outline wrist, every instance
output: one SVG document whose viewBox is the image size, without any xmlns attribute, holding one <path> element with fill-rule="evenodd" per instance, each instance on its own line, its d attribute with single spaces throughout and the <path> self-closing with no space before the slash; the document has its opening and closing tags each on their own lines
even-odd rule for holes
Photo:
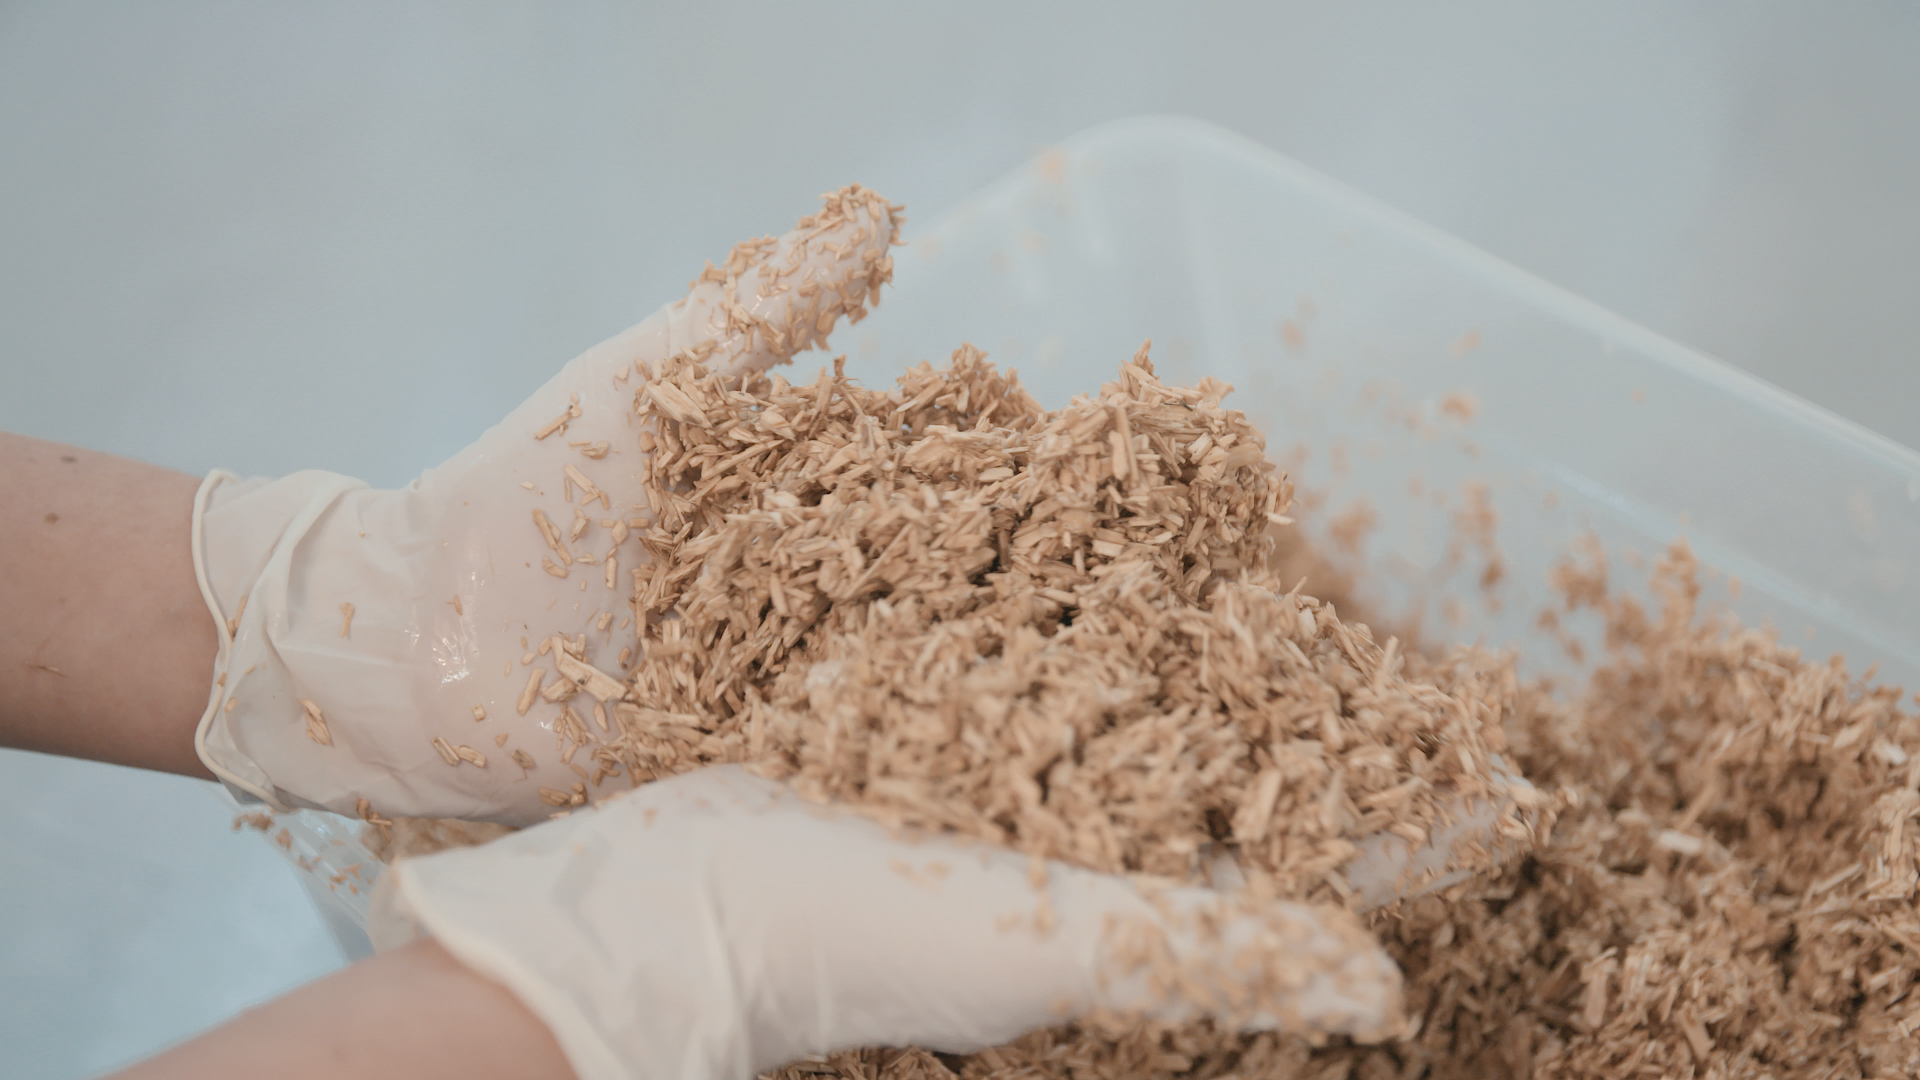
<svg viewBox="0 0 1920 1080">
<path fill-rule="evenodd" d="M 429 939 L 373 957 L 241 1015 L 223 1025 L 108 1079 L 119 1080 L 236 1080 L 270 1075 L 278 1080 L 330 1080 L 342 1076 L 376 1080 L 572 1080 L 576 1076 L 550 1032 L 507 989 L 466 967 Z"/>
</svg>

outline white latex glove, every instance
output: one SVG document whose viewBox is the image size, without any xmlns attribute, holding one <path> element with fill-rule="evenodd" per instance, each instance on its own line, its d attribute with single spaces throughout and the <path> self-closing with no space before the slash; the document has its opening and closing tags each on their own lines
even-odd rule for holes
<svg viewBox="0 0 1920 1080">
<path fill-rule="evenodd" d="M 504 984 L 552 1030 L 581 1080 L 738 1080 L 810 1054 L 866 1045 L 915 1045 L 954 1053 L 981 1049 L 1098 1009 L 1180 1020 L 1205 1012 L 1238 1026 L 1384 1037 L 1398 1022 L 1400 973 L 1352 918 L 1341 911 L 1274 902 L 1243 911 L 1209 888 L 1167 888 L 1149 900 L 1129 881 L 939 837 L 897 839 L 873 821 L 807 804 L 785 786 L 717 765 L 661 782 L 486 845 L 402 861 L 382 879 L 370 928 L 377 947 L 393 947 L 424 931 L 471 968 Z M 1155 989 L 1153 973 L 1176 968 L 1217 1002 L 1211 1009 Z M 1162 967 L 1138 969 L 1125 942 L 1164 941 Z"/>
<path fill-rule="evenodd" d="M 586 663 L 618 675 L 621 649 L 637 642 L 628 604 L 631 568 L 643 553 L 624 522 L 646 516 L 634 397 L 644 380 L 634 367 L 692 349 L 720 372 L 762 368 L 820 343 L 841 315 L 857 322 L 890 276 L 896 208 L 857 186 L 826 197 L 825 208 L 782 239 L 742 244 L 721 270 L 708 269 L 683 299 L 570 362 L 514 412 L 466 449 L 401 490 L 377 491 L 352 478 L 316 471 L 247 482 L 217 471 L 202 486 L 194 513 L 194 550 L 202 591 L 222 630 L 215 685 L 195 740 L 202 761 L 232 789 L 276 806 L 531 823 L 552 813 L 539 791 L 566 792 L 582 780 L 559 761 L 553 731 L 562 707 L 535 697 L 530 715 L 521 695 L 536 667 L 550 689 L 563 677 L 552 654 L 524 667 L 520 660 L 552 635 L 586 636 Z M 534 513 L 543 512 L 560 534 L 556 545 L 544 539 Z M 590 717 L 593 699 L 584 693 L 572 701 L 579 717 Z M 529 774 L 513 759 L 517 749 L 535 761 Z M 591 675 L 574 663 L 575 682 Z"/>
</svg>

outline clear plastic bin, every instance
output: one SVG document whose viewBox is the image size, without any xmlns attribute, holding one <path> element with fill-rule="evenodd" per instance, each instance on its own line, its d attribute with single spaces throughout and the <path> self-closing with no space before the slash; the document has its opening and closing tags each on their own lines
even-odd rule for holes
<svg viewBox="0 0 1920 1080">
<path fill-rule="evenodd" d="M 1681 535 L 1719 576 L 1715 594 L 1750 622 L 1767 622 L 1815 656 L 1837 651 L 1891 683 L 1920 684 L 1920 455 L 1650 332 L 1232 134 L 1191 120 L 1141 119 L 1102 126 L 1071 139 L 929 225 L 909 228 L 893 286 L 872 318 L 835 338 L 863 382 L 885 386 L 908 363 L 943 360 L 964 340 L 1014 368 L 1045 405 L 1097 388 L 1149 336 L 1163 377 L 1183 383 L 1211 374 L 1238 387 L 1228 402 L 1251 413 L 1302 487 L 1326 498 L 1300 525 L 1323 544 L 1340 510 L 1365 502 L 1378 520 L 1359 552 L 1368 606 L 1419 624 L 1427 638 L 1514 645 L 1535 673 L 1577 668 L 1533 623 L 1554 600 L 1547 573 L 1587 533 L 1602 542 L 1621 588 L 1645 583 L 1646 560 Z M 1490 595 L 1481 582 L 1485 552 L 1462 550 L 1456 517 L 1474 485 L 1485 485 L 1504 574 Z M 351 916 L 364 900 L 320 879 L 314 887 Z M 338 828 L 314 834 L 311 847 L 342 863 Z"/>
<path fill-rule="evenodd" d="M 1182 383 L 1213 374 L 1238 388 L 1230 399 L 1268 433 L 1270 453 L 1327 504 L 1299 518 L 1322 543 L 1338 510 L 1364 500 L 1379 519 L 1363 548 L 1368 606 L 1419 622 L 1430 638 L 1516 645 L 1534 671 L 1571 665 L 1533 623 L 1554 598 L 1546 574 L 1584 532 L 1601 540 L 1623 588 L 1647 578 L 1634 564 L 1684 535 L 1704 564 L 1742 582 L 1731 608 L 1817 656 L 1837 651 L 1891 683 L 1920 684 L 1920 455 L 1699 353 L 1682 347 L 1248 141 L 1197 121 L 1150 118 L 1115 122 L 1078 135 L 907 238 L 891 291 L 871 319 L 835 341 L 853 352 L 849 369 L 871 384 L 969 340 L 1019 373 L 1044 405 L 1096 388 L 1149 336 L 1162 377 Z M 1489 606 L 1475 551 L 1449 570 L 1456 514 L 1472 484 L 1487 485 L 1505 572 Z"/>
</svg>

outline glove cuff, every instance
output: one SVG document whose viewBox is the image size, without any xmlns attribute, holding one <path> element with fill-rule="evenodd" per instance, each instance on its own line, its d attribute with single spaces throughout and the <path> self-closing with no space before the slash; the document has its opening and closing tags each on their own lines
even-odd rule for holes
<svg viewBox="0 0 1920 1080">
<path fill-rule="evenodd" d="M 322 471 L 300 472 L 281 479 L 241 478 L 226 470 L 214 470 L 202 481 L 193 503 L 191 544 L 197 582 L 217 628 L 218 647 L 208 705 L 195 731 L 195 750 L 202 761 L 241 802 L 263 802 L 282 812 L 306 803 L 284 793 L 236 741 L 232 715 L 242 702 L 236 692 L 244 679 L 249 713 L 283 712 L 285 724 L 304 724 L 293 678 L 277 655 L 269 632 L 271 618 L 282 611 L 295 548 L 314 524 L 344 493 L 367 487 L 362 481 Z"/>
</svg>

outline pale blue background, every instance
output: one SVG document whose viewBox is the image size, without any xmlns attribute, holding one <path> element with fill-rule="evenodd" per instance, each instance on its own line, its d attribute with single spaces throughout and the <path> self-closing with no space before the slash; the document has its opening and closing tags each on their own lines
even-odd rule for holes
<svg viewBox="0 0 1920 1080">
<path fill-rule="evenodd" d="M 669 299 L 734 240 L 783 228 L 823 190 L 859 179 L 925 218 L 1070 132 L 1117 115 L 1178 111 L 1221 123 L 1463 236 L 1524 267 L 1912 446 L 1920 439 L 1920 8 L 1890 4 L 968 4 L 960 15 L 915 5 L 221 4 L 0 3 L 0 426 L 199 471 L 333 468 L 392 485 L 459 447 L 570 356 Z M 204 784 L 0 753 L 0 1074 L 31 1079 L 81 1077 L 147 1052 L 338 964 L 339 955 L 274 848 L 227 831 L 228 812 Z"/>
</svg>

